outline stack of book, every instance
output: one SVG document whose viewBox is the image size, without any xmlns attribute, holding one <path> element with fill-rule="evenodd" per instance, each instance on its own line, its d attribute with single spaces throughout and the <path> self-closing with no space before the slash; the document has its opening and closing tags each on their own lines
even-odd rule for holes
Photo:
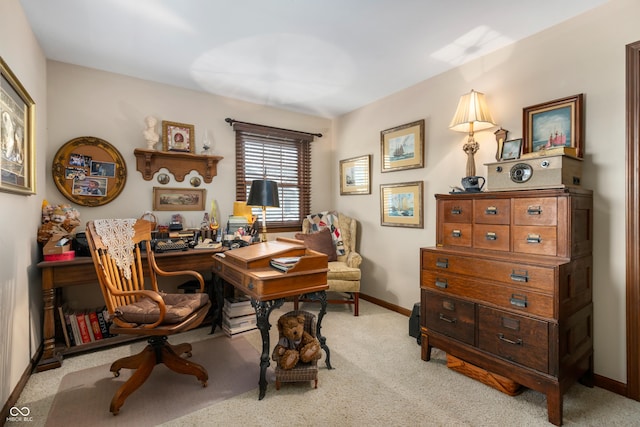
<svg viewBox="0 0 640 427">
<path fill-rule="evenodd" d="M 270 260 L 270 265 L 278 270 L 286 272 L 296 264 L 300 259 L 298 255 L 293 257 L 282 257 L 274 258 Z"/>
<path fill-rule="evenodd" d="M 97 309 L 81 310 L 72 310 L 67 307 L 58 306 L 58 312 L 62 331 L 66 346 L 69 347 L 86 344 L 114 336 L 109 333 L 109 328 L 111 323 L 108 319 L 108 314 L 105 306 Z"/>
<path fill-rule="evenodd" d="M 227 335 L 231 337 L 246 331 L 252 330 L 257 328 L 257 320 L 255 310 L 251 304 L 250 298 L 246 296 L 240 297 L 231 297 L 225 298 L 225 302 L 223 308 L 223 317 L 222 328 Z"/>
</svg>

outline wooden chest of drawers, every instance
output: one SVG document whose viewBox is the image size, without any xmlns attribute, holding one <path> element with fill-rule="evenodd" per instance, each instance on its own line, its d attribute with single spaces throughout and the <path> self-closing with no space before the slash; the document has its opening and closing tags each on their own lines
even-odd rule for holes
<svg viewBox="0 0 640 427">
<path fill-rule="evenodd" d="M 447 195 L 437 195 L 437 247 L 421 249 L 421 313 L 422 359 L 429 360 L 432 347 L 437 347 L 458 358 L 546 394 L 549 421 L 557 425 L 562 424 L 562 394 L 578 379 L 591 386 L 593 373 L 592 242 L 592 194 L 585 190 L 553 189 Z"/>
</svg>

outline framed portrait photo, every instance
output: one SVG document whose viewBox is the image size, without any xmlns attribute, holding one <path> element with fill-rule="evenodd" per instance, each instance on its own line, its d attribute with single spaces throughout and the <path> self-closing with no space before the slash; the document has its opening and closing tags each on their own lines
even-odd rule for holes
<svg viewBox="0 0 640 427">
<path fill-rule="evenodd" d="M 168 121 L 162 121 L 162 133 L 163 151 L 174 151 L 195 153 L 195 134 L 193 125 L 186 124 Z"/>
<path fill-rule="evenodd" d="M 523 153 L 531 153 L 559 147 L 569 147 L 575 150 L 575 157 L 583 158 L 584 152 L 583 129 L 583 93 L 524 108 L 523 113 L 523 130 L 524 140 Z"/>
<path fill-rule="evenodd" d="M 522 147 L 522 143 L 523 139 L 521 138 L 519 139 L 514 139 L 506 141 L 503 143 L 501 155 L 500 160 L 509 160 L 521 158 L 520 157 Z"/>
<path fill-rule="evenodd" d="M 381 172 L 386 172 L 418 168 L 424 167 L 424 146 L 425 120 L 419 120 L 414 122 L 388 129 L 381 132 Z"/>
<path fill-rule="evenodd" d="M 380 184 L 381 226 L 388 226 L 418 228 L 423 228 L 423 181 L 412 182 L 393 184 Z"/>
<path fill-rule="evenodd" d="M 35 104 L 33 100 L 5 62 L 0 57 L 0 191 L 4 191 L 26 195 L 35 194 L 35 154 L 34 150 L 35 118 Z"/>
<path fill-rule="evenodd" d="M 340 161 L 340 195 L 371 194 L 371 184 L 370 180 L 371 174 L 371 155 L 366 155 L 357 157 Z"/>
</svg>

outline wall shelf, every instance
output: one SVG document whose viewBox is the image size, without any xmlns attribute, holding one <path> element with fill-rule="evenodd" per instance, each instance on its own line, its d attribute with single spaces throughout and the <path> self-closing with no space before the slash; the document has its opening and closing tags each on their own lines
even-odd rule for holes
<svg viewBox="0 0 640 427">
<path fill-rule="evenodd" d="M 164 167 L 170 171 L 178 182 L 182 182 L 187 174 L 193 170 L 197 171 L 203 178 L 205 183 L 211 183 L 212 179 L 217 175 L 217 163 L 224 158 L 220 156 L 201 155 L 185 152 L 167 152 L 143 149 L 135 149 L 134 154 L 136 157 L 136 167 L 138 171 L 142 173 L 144 179 L 148 181 L 152 179 L 154 174 Z"/>
</svg>

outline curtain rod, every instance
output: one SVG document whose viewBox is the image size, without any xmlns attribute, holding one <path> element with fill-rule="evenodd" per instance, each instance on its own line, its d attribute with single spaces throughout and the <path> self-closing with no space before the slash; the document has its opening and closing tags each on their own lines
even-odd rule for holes
<svg viewBox="0 0 640 427">
<path fill-rule="evenodd" d="M 293 132 L 309 135 L 317 137 L 321 137 L 324 136 L 320 133 L 312 133 L 292 130 L 281 128 L 257 124 L 238 121 L 234 119 L 228 118 L 224 120 L 231 126 L 236 123 L 251 125 L 258 126 L 271 129 L 278 130 Z"/>
</svg>

